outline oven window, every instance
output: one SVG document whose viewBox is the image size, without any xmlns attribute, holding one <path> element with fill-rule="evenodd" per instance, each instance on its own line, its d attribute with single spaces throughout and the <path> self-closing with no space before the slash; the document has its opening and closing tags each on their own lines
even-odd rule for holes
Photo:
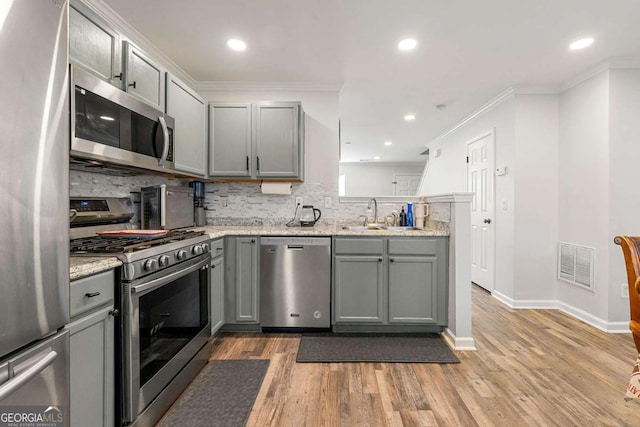
<svg viewBox="0 0 640 427">
<path fill-rule="evenodd" d="M 208 304 L 206 271 L 197 270 L 145 295 L 139 298 L 140 350 L 140 383 L 141 387 L 161 369 L 193 338 L 206 327 L 208 320 Z"/>
</svg>

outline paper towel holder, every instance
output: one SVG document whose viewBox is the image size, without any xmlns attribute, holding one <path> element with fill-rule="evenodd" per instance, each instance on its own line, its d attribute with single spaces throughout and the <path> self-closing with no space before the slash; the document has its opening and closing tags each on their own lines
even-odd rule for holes
<svg viewBox="0 0 640 427">
<path fill-rule="evenodd" d="M 282 194 L 285 195 L 290 195 L 292 190 L 293 186 L 291 182 L 289 182 L 288 189 L 288 194 Z M 286 182 L 278 181 L 267 181 L 267 183 L 280 184 L 284 184 L 288 182 L 284 181 Z M 264 193 L 263 184 L 265 184 L 265 182 L 266 181 L 262 180 L 260 182 L 260 188 L 263 193 Z M 272 193 L 275 194 L 279 194 L 277 193 Z"/>
</svg>

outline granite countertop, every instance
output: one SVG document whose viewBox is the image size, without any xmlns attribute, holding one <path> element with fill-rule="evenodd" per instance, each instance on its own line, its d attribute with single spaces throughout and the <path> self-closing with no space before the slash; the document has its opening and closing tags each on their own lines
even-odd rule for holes
<svg viewBox="0 0 640 427">
<path fill-rule="evenodd" d="M 278 226 L 263 226 L 211 226 L 196 228 L 205 232 L 213 239 L 228 236 L 335 236 L 421 236 L 425 237 L 432 236 L 448 236 L 448 232 L 430 229 L 400 231 L 378 230 L 346 230 L 339 226 L 292 227 Z M 70 256 L 70 280 L 73 281 L 121 266 L 122 262 L 115 257 Z"/>
<path fill-rule="evenodd" d="M 449 232 L 431 229 L 397 231 L 383 230 L 346 230 L 339 226 L 292 227 L 280 226 L 271 226 L 265 225 L 263 226 L 209 226 L 197 228 L 197 230 L 202 230 L 209 235 L 212 239 L 231 235 L 240 236 L 244 235 L 259 236 L 363 236 L 421 236 L 425 237 L 434 236 L 448 236 Z"/>
<path fill-rule="evenodd" d="M 101 272 L 106 271 L 122 266 L 122 262 L 114 257 L 104 257 L 82 256 L 70 256 L 70 281 L 76 280 L 96 274 Z"/>
</svg>

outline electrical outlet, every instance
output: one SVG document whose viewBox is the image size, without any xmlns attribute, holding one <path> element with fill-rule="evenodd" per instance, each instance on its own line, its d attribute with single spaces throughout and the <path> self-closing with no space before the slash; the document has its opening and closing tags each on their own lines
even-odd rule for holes
<svg viewBox="0 0 640 427">
<path fill-rule="evenodd" d="M 629 297 L 629 293 L 628 286 L 625 282 L 624 284 L 621 284 L 621 294 L 620 294 L 622 299 L 628 299 Z"/>
<path fill-rule="evenodd" d="M 325 196 L 324 199 L 324 207 L 327 208 L 332 208 L 332 197 L 330 196 Z"/>
<path fill-rule="evenodd" d="M 296 205 L 302 206 L 303 204 L 303 198 L 301 197 L 296 197 L 295 199 Z"/>
</svg>

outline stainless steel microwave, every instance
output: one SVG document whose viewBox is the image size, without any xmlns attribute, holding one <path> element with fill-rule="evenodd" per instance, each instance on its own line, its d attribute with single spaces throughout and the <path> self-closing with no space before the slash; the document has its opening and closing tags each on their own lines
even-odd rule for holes
<svg viewBox="0 0 640 427">
<path fill-rule="evenodd" d="M 173 133 L 175 125 L 174 118 L 148 104 L 141 101 L 83 70 L 72 66 L 70 74 L 71 106 L 71 145 L 70 154 L 73 159 L 86 160 L 89 165 L 96 164 L 116 165 L 128 169 L 144 169 L 170 173 L 174 171 Z"/>
</svg>

